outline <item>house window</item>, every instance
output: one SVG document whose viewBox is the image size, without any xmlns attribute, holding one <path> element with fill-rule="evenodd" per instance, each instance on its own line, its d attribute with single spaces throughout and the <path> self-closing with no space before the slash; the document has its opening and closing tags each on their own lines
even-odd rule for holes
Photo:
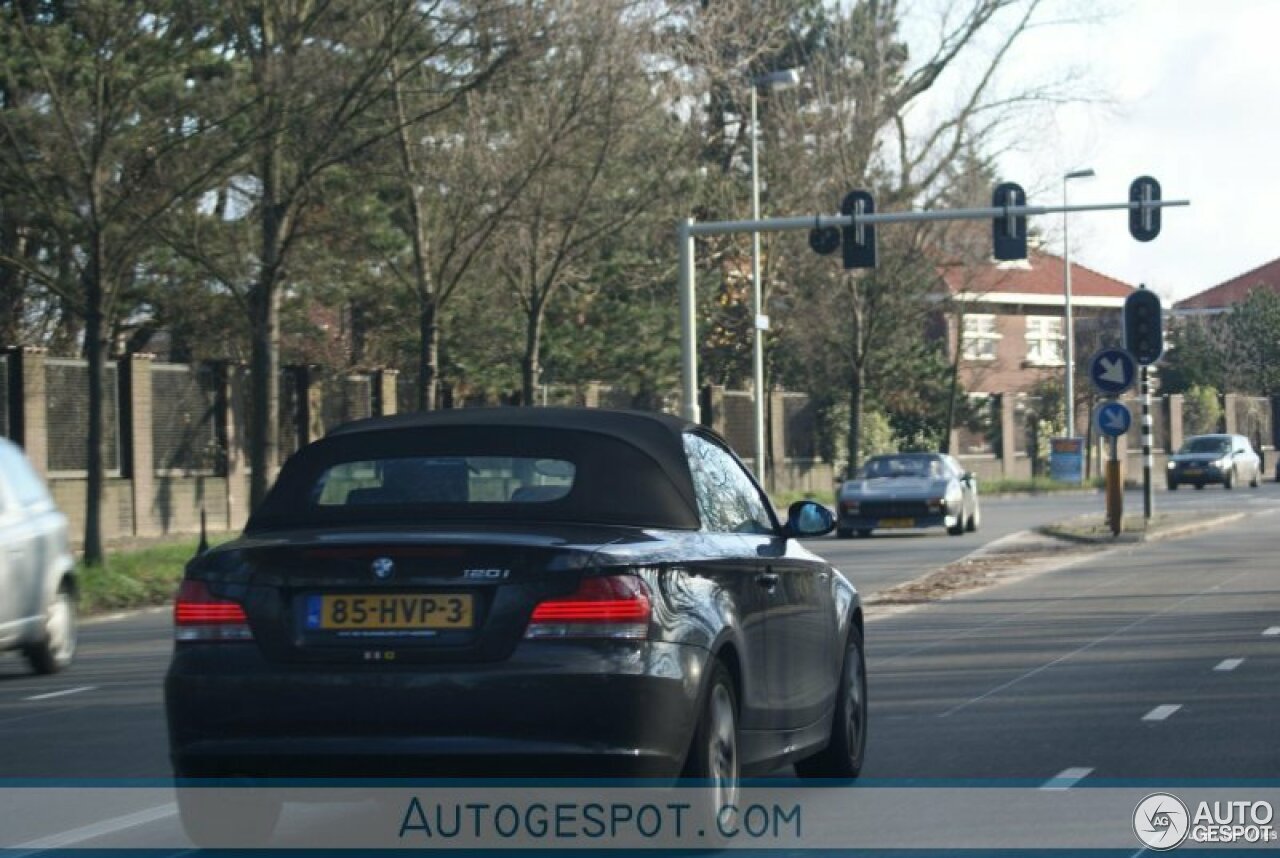
<svg viewBox="0 0 1280 858">
<path fill-rule="evenodd" d="M 996 328 L 996 316 L 989 314 L 966 314 L 963 320 L 963 357 L 968 360 L 995 360 L 998 342 L 1001 337 Z"/>
<path fill-rule="evenodd" d="M 1027 345 L 1027 362 L 1036 365 L 1063 365 L 1063 318 L 1055 316 L 1028 316 L 1026 337 Z"/>
</svg>

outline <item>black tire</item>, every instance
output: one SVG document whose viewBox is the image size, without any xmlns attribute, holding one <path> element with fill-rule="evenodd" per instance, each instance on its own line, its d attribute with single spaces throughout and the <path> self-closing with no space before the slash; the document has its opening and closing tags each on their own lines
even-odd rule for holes
<svg viewBox="0 0 1280 858">
<path fill-rule="evenodd" d="M 965 519 L 963 511 L 963 509 L 957 517 L 956 525 L 947 527 L 947 533 L 952 536 L 962 536 L 965 532 Z"/>
<path fill-rule="evenodd" d="M 1249 488 L 1259 488 L 1262 480 L 1260 469 L 1255 469 L 1253 476 L 1249 484 Z"/>
<path fill-rule="evenodd" d="M 975 504 L 966 522 L 966 532 L 977 532 L 980 525 L 980 510 L 975 501 Z"/>
<path fill-rule="evenodd" d="M 1196 483 L 1195 485 L 1195 489 L 1198 490 L 1203 490 L 1206 484 L 1202 483 Z"/>
<path fill-rule="evenodd" d="M 1234 468 L 1232 468 L 1224 473 L 1223 478 L 1223 486 L 1225 490 L 1233 490 L 1236 480 L 1236 476 Z"/>
<path fill-rule="evenodd" d="M 853 530 L 849 528 L 836 528 L 836 537 L 839 539 L 850 539 L 853 535 Z"/>
<path fill-rule="evenodd" d="M 706 796 L 709 821 L 726 805 L 736 803 L 740 781 L 737 695 L 730 674 L 719 660 L 713 662 L 706 695 L 685 764 L 684 777 L 710 788 Z"/>
<path fill-rule="evenodd" d="M 177 791 L 179 815 L 185 833 L 197 846 L 205 848 L 259 848 L 265 846 L 274 832 L 281 810 L 281 801 L 248 787 L 180 787 Z"/>
<path fill-rule="evenodd" d="M 869 538 L 872 533 L 872 529 L 859 529 L 855 531 L 856 538 Z"/>
<path fill-rule="evenodd" d="M 25 648 L 24 653 L 32 669 L 39 674 L 53 674 L 69 668 L 74 659 L 78 637 L 78 628 L 75 595 L 69 584 L 64 583 L 46 609 L 45 622 L 41 640 Z"/>
<path fill-rule="evenodd" d="M 1168 491 L 1177 491 L 1179 487 L 1178 481 L 1174 480 L 1167 480 L 1167 487 Z"/>
<path fill-rule="evenodd" d="M 842 666 L 835 714 L 833 718 L 831 734 L 826 748 L 812 756 L 796 762 L 795 770 L 802 777 L 852 780 L 860 775 L 864 763 L 868 718 L 865 660 L 862 634 L 855 627 L 850 630 Z"/>
</svg>

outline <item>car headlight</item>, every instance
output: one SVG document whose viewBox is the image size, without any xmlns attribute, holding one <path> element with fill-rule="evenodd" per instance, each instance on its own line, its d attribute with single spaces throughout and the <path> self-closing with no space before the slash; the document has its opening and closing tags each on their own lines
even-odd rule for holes
<svg viewBox="0 0 1280 858">
<path fill-rule="evenodd" d="M 1175 469 L 1177 464 L 1175 461 L 1169 461 L 1167 464 L 1167 469 L 1171 470 Z"/>
</svg>

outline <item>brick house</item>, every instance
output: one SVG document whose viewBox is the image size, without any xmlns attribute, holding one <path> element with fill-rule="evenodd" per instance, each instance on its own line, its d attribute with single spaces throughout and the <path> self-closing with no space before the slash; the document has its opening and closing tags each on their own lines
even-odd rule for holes
<svg viewBox="0 0 1280 858">
<path fill-rule="evenodd" d="M 1250 291 L 1256 288 L 1264 288 L 1280 294 L 1280 257 L 1238 276 L 1175 303 L 1174 314 L 1185 316 L 1208 315 L 1229 311 L 1233 305 L 1244 301 Z"/>
<path fill-rule="evenodd" d="M 993 264 L 944 266 L 940 269 L 941 281 L 950 309 L 941 316 L 950 353 L 954 353 L 958 327 L 963 349 L 960 366 L 961 387 L 972 394 L 1025 394 L 1041 380 L 1062 378 L 1064 363 L 1064 319 L 1063 258 L 1034 250 L 1026 260 Z M 1072 302 L 1077 364 L 1102 326 L 1113 323 L 1118 333 L 1124 300 L 1135 287 L 1072 262 Z"/>
</svg>

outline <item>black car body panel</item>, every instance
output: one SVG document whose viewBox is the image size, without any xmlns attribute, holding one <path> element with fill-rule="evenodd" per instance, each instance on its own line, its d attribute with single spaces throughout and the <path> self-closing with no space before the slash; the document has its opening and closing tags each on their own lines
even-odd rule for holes
<svg viewBox="0 0 1280 858">
<path fill-rule="evenodd" d="M 672 776 L 680 772 L 698 717 L 712 658 L 726 664 L 738 690 L 744 771 L 766 769 L 822 748 L 829 732 L 845 640 L 862 615 L 857 593 L 845 577 L 775 527 L 775 533 L 714 533 L 686 525 L 698 518 L 687 469 L 680 473 L 682 421 L 644 416 L 640 435 L 648 469 L 633 525 L 616 523 L 625 502 L 592 499 L 605 485 L 585 475 L 562 502 L 538 503 L 538 516 L 505 503 L 489 504 L 489 519 L 441 506 L 410 507 L 373 522 L 372 512 L 340 525 L 330 511 L 306 527 L 308 482 L 328 462 L 361 453 L 353 438 L 378 447 L 412 447 L 407 420 L 337 435 L 295 455 L 244 536 L 191 561 L 186 578 L 242 606 L 252 640 L 178 642 L 165 685 L 172 757 L 177 773 L 190 776 L 543 774 L 603 773 Z M 652 604 L 642 639 L 530 639 L 525 635 L 537 604 L 573 594 L 586 579 L 620 575 L 640 580 Z M 321 596 L 440 593 L 470 597 L 475 626 L 409 633 L 338 632 L 312 627 L 308 612 Z M 521 410 L 526 426 L 509 414 L 476 417 L 482 427 L 517 421 L 483 442 L 510 445 L 513 431 L 523 448 L 592 462 L 592 453 L 565 447 L 552 431 L 559 421 L 584 430 L 571 438 L 580 447 L 600 433 L 612 467 L 639 467 L 613 455 L 631 436 L 601 428 L 628 421 L 608 412 L 585 416 Z M 417 443 L 473 451 L 482 433 L 422 434 Z M 654 424 L 675 442 L 664 449 Z M 624 478 L 613 494 L 631 492 Z"/>
</svg>

